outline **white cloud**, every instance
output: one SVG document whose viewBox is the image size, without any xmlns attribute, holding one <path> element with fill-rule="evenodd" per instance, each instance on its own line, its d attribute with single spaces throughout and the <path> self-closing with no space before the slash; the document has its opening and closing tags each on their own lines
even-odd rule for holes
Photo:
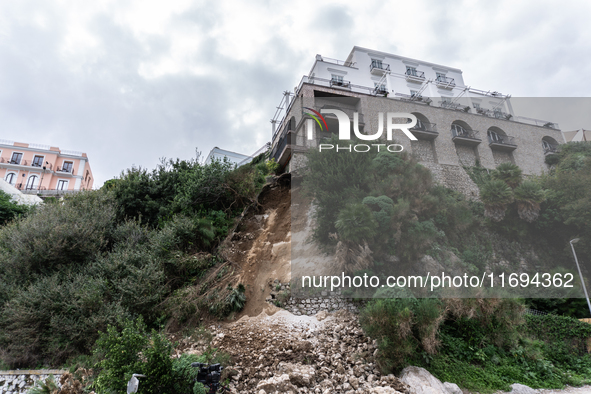
<svg viewBox="0 0 591 394">
<path fill-rule="evenodd" d="M 98 185 L 132 164 L 153 167 L 160 157 L 194 158 L 196 147 L 205 154 L 214 146 L 251 154 L 271 137 L 270 120 L 285 90 L 291 90 L 310 69 L 317 53 L 342 60 L 357 45 L 461 68 L 468 86 L 522 96 L 590 96 L 589 85 L 583 82 L 591 70 L 589 45 L 591 33 L 587 19 L 591 4 L 582 1 L 556 2 L 527 0 L 518 2 L 428 1 L 331 1 L 321 2 L 307 0 L 289 3 L 274 0 L 213 2 L 180 0 L 78 2 L 74 0 L 52 2 L 42 1 L 0 2 L 0 121 L 3 139 L 48 144 L 88 152 Z"/>
</svg>

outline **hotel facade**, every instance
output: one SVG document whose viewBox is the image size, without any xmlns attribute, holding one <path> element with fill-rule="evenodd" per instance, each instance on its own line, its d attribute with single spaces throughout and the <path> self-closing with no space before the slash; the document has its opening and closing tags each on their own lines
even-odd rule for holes
<svg viewBox="0 0 591 394">
<path fill-rule="evenodd" d="M 5 181 L 23 193 L 30 194 L 51 195 L 92 189 L 94 179 L 86 153 L 64 150 L 54 147 L 44 145 L 23 143 L 4 140 L 0 140 L 0 177 Z"/>
</svg>

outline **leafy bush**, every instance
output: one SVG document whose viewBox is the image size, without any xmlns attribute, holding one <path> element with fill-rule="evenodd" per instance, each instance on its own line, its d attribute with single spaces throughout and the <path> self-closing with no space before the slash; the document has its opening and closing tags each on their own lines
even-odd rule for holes
<svg viewBox="0 0 591 394">
<path fill-rule="evenodd" d="M 109 326 L 106 333 L 101 333 L 94 351 L 95 355 L 102 360 L 95 366 L 99 372 L 93 384 L 93 388 L 99 393 L 120 392 L 125 390 L 127 383 L 134 373 L 146 375 L 141 381 L 139 392 L 149 394 L 170 394 L 174 393 L 176 378 L 171 357 L 172 345 L 163 335 L 154 330 L 149 333 L 141 317 L 133 321 L 128 319 L 122 323 L 122 330 L 120 331 L 114 326 Z"/>
<path fill-rule="evenodd" d="M 22 220 L 12 223 L 0 229 L 0 268 L 7 275 L 23 283 L 29 282 L 34 274 L 49 274 L 60 267 L 86 263 L 106 248 L 112 231 L 115 208 L 113 200 L 108 194 L 99 192 L 82 192 L 68 198 L 65 204 L 50 204 L 39 207 L 34 215 L 30 215 Z"/>
<path fill-rule="evenodd" d="M 503 219 L 508 205 L 513 201 L 513 192 L 506 182 L 500 179 L 492 180 L 485 182 L 480 190 L 480 197 L 485 206 L 485 216 L 497 222 Z"/>
<path fill-rule="evenodd" d="M 24 216 L 32 209 L 25 205 L 21 205 L 17 204 L 11 200 L 11 196 L 0 189 L 0 226 L 2 226 L 14 219 Z"/>
<path fill-rule="evenodd" d="M 378 340 L 380 355 L 379 363 L 384 371 L 397 371 L 406 366 L 411 357 L 421 350 L 431 355 L 435 353 L 440 343 L 437 337 L 437 332 L 444 316 L 444 309 L 440 300 L 432 299 L 399 298 L 401 299 L 376 299 L 369 303 L 360 315 L 360 322 L 368 336 Z"/>
</svg>

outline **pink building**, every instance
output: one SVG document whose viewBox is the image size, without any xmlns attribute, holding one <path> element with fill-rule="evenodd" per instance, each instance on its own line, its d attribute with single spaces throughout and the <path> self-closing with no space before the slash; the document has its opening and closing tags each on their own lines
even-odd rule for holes
<svg viewBox="0 0 591 394">
<path fill-rule="evenodd" d="M 0 140 L 0 177 L 10 184 L 25 193 L 52 194 L 57 194 L 61 192 L 85 190 L 91 189 L 93 184 L 93 176 L 86 153 L 63 150 L 59 148 L 36 144 L 31 144 Z"/>
</svg>

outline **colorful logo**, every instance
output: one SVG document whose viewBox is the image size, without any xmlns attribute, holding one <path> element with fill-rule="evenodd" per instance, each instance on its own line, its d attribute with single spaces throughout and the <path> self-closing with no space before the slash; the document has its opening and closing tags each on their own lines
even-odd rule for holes
<svg viewBox="0 0 591 394">
<path fill-rule="evenodd" d="M 328 132 L 328 129 L 327 124 L 323 116 L 318 112 L 313 109 L 308 107 L 303 107 L 306 109 L 313 112 L 314 114 L 307 113 L 307 115 L 311 116 L 314 119 L 321 129 L 321 130 L 325 130 L 324 129 L 318 118 L 319 117 L 322 121 L 323 122 L 327 132 Z M 313 115 L 316 114 L 317 116 Z"/>
</svg>

